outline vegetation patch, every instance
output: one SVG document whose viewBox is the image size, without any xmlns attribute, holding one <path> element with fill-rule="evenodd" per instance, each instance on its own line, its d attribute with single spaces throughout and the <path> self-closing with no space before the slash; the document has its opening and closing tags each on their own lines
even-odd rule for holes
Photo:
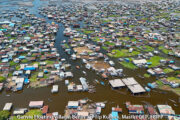
<svg viewBox="0 0 180 120">
<path fill-rule="evenodd" d="M 37 115 L 38 116 L 42 116 L 42 111 L 38 109 L 37 110 L 35 109 L 36 110 L 31 110 L 25 114 L 26 115 L 20 116 L 23 118 L 23 116 L 26 117 L 24 116 L 29 116 L 33 118 L 33 116 Z M 20 120 L 15 116 L 11 117 L 12 119 L 13 120 Z M 32 120 L 32 119 L 20 119 L 23 120 Z"/>
<path fill-rule="evenodd" d="M 0 120 L 7 120 L 10 114 L 10 112 L 8 111 L 2 110 L 4 111 L 0 111 Z"/>
<path fill-rule="evenodd" d="M 149 78 L 150 76 L 150 75 L 146 73 L 145 75 L 144 73 L 144 77 Z"/>
<path fill-rule="evenodd" d="M 167 80 L 170 81 L 178 83 L 180 83 L 180 79 L 175 77 L 168 77 Z"/>
<path fill-rule="evenodd" d="M 104 46 L 102 46 L 102 49 L 107 50 L 108 50 L 108 47 Z"/>
<path fill-rule="evenodd" d="M 170 73 L 174 71 L 173 69 L 167 68 L 163 70 L 165 74 L 166 73 Z"/>
<path fill-rule="evenodd" d="M 124 62 L 120 62 L 120 64 L 127 68 L 132 69 L 137 69 L 139 67 L 135 66 L 132 62 L 128 62 L 122 61 Z"/>
<path fill-rule="evenodd" d="M 18 64 L 18 63 L 13 62 L 15 61 L 10 61 L 10 66 L 14 66 Z"/>
<path fill-rule="evenodd" d="M 54 64 L 56 62 L 54 61 L 46 60 L 45 62 L 48 64 Z"/>
<path fill-rule="evenodd" d="M 160 46 L 158 49 L 162 51 L 163 53 L 168 54 L 173 51 L 171 50 L 169 50 L 164 47 L 165 46 Z"/>
<path fill-rule="evenodd" d="M 128 37 L 120 37 L 117 39 L 122 40 L 126 40 L 127 41 L 131 39 Z"/>
<path fill-rule="evenodd" d="M 107 41 L 104 43 L 109 46 L 115 46 L 115 43 L 114 43 Z"/>
<path fill-rule="evenodd" d="M 150 46 L 146 45 L 145 46 L 139 47 L 139 49 L 145 51 L 145 52 L 149 52 L 154 51 L 154 48 Z"/>
<path fill-rule="evenodd" d="M 118 50 L 115 49 L 111 51 L 111 54 L 109 54 L 110 56 L 115 57 L 126 57 L 138 55 L 140 52 L 136 51 L 130 52 L 126 49 Z"/>
<path fill-rule="evenodd" d="M 1 76 L 0 77 L 0 83 L 5 81 L 7 79 L 5 77 Z"/>
<path fill-rule="evenodd" d="M 38 72 L 37 72 L 33 74 L 30 79 L 30 82 L 36 82 L 37 80 Z"/>
<path fill-rule="evenodd" d="M 90 34 L 94 32 L 93 30 L 84 30 L 83 32 L 86 34 Z"/>
<path fill-rule="evenodd" d="M 147 62 L 151 62 L 152 64 L 148 66 L 151 67 L 156 67 L 160 65 L 160 60 L 165 58 L 158 56 L 154 56 L 152 57 L 148 60 L 147 61 Z"/>
</svg>

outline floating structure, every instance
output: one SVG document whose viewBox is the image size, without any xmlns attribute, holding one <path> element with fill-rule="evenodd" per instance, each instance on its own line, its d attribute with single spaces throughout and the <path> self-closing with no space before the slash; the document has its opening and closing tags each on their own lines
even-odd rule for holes
<svg viewBox="0 0 180 120">
<path fill-rule="evenodd" d="M 171 106 L 167 105 L 157 105 L 158 110 L 161 116 L 162 115 L 167 116 L 171 115 L 175 115 L 175 111 L 173 110 Z"/>
<path fill-rule="evenodd" d="M 81 83 L 84 91 L 88 91 L 89 87 L 88 89 L 88 85 L 85 78 L 81 77 L 80 80 Z"/>
<path fill-rule="evenodd" d="M 3 109 L 4 110 L 10 111 L 12 109 L 12 105 L 14 104 L 10 103 L 6 103 Z"/>
<path fill-rule="evenodd" d="M 137 94 L 146 92 L 146 90 L 139 84 L 138 83 L 133 77 L 129 77 L 131 78 L 126 78 L 121 80 L 123 81 L 126 86 L 127 84 L 128 89 L 130 90 L 132 94 Z"/>
<path fill-rule="evenodd" d="M 59 89 L 58 90 L 59 86 L 57 85 L 53 85 L 52 89 L 51 90 L 52 93 L 57 93 Z"/>
<path fill-rule="evenodd" d="M 31 108 L 42 108 L 44 104 L 44 101 L 30 101 L 29 106 Z"/>
<path fill-rule="evenodd" d="M 13 111 L 13 115 L 23 115 L 29 110 L 26 108 L 17 108 Z"/>
<path fill-rule="evenodd" d="M 109 82 L 112 88 L 115 89 L 125 87 L 125 84 L 121 81 L 123 80 L 117 79 L 113 80 L 110 80 Z"/>
</svg>

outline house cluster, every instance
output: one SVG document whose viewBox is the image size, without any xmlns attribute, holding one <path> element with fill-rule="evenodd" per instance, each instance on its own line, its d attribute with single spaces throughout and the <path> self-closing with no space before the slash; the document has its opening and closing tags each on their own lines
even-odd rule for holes
<svg viewBox="0 0 180 120">
<path fill-rule="evenodd" d="M 57 50 L 54 46 L 55 40 L 55 35 L 59 28 L 58 24 L 53 23 L 45 23 L 45 19 L 36 17 L 32 14 L 27 11 L 20 16 L 23 16 L 22 21 L 16 21 L 14 20 L 1 22 L 0 24 L 3 30 L 1 30 L 0 43 L 0 76 L 7 78 L 5 81 L 0 81 L 7 84 L 1 85 L 1 89 L 3 87 L 7 88 L 7 90 L 11 90 L 15 91 L 22 90 L 24 86 L 28 84 L 32 87 L 37 87 L 46 86 L 51 84 L 64 78 L 70 78 L 74 75 L 66 69 L 72 66 L 67 64 L 65 59 L 61 58 Z"/>
<path fill-rule="evenodd" d="M 70 119 L 89 120 L 98 119 L 102 117 L 102 112 L 105 108 L 106 104 L 105 102 L 93 102 L 88 99 L 84 98 L 86 99 L 82 99 L 75 101 L 68 101 L 68 103 L 66 107 L 65 108 L 64 115 L 62 115 L 57 112 L 49 112 L 49 106 L 44 104 L 44 101 L 30 101 L 29 103 L 29 107 L 27 108 L 21 108 L 17 107 L 17 108 L 12 104 L 14 103 L 6 103 L 3 108 L 4 111 L 12 111 L 12 115 L 8 117 L 12 119 L 14 118 L 21 117 L 21 119 L 28 119 L 23 117 L 27 116 L 32 118 L 28 118 L 29 119 L 33 119 L 50 120 L 66 119 Z M 142 120 L 142 119 L 146 120 L 150 117 L 146 118 L 137 118 L 141 116 L 138 115 L 145 115 L 145 114 L 150 116 L 152 120 L 163 119 L 174 120 L 178 120 L 179 116 L 175 114 L 175 112 L 170 105 L 166 105 L 160 104 L 157 105 L 157 111 L 155 106 L 149 105 L 132 105 L 130 101 L 125 103 L 126 108 L 128 111 L 129 115 L 135 115 L 133 116 L 135 117 L 130 119 L 138 120 Z M 118 105 L 117 107 L 112 107 L 112 111 L 107 118 L 112 119 L 118 120 L 118 119 L 123 112 L 122 107 L 121 109 Z"/>
<path fill-rule="evenodd" d="M 69 101 L 67 107 L 66 105 L 65 113 L 65 117 L 67 118 L 82 119 L 86 119 L 93 120 L 91 119 L 95 118 L 100 115 L 102 111 L 105 107 L 105 103 L 101 102 L 91 103 L 88 102 L 88 100 L 84 99 L 76 101 Z"/>
</svg>

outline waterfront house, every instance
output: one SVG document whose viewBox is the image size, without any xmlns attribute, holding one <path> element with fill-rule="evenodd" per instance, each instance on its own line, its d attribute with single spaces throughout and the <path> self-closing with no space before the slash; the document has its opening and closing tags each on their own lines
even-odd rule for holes
<svg viewBox="0 0 180 120">
<path fill-rule="evenodd" d="M 120 88 L 125 87 L 125 84 L 119 79 L 113 79 L 115 80 L 110 80 L 109 82 L 110 84 L 113 89 L 116 89 Z"/>
<path fill-rule="evenodd" d="M 167 116 L 171 115 L 175 115 L 175 111 L 173 110 L 171 106 L 167 105 L 157 105 L 157 107 L 159 111 L 160 115 Z"/>
<path fill-rule="evenodd" d="M 77 109 L 79 105 L 79 101 L 69 101 L 68 104 L 67 108 L 68 107 L 70 109 Z"/>
<path fill-rule="evenodd" d="M 6 103 L 3 109 L 4 110 L 10 111 L 12 108 L 13 104 L 11 103 Z"/>
<path fill-rule="evenodd" d="M 29 110 L 26 108 L 15 108 L 14 112 L 13 110 L 13 115 L 23 115 Z"/>
<path fill-rule="evenodd" d="M 42 108 L 44 103 L 44 101 L 30 101 L 29 106 L 31 108 Z"/>
</svg>

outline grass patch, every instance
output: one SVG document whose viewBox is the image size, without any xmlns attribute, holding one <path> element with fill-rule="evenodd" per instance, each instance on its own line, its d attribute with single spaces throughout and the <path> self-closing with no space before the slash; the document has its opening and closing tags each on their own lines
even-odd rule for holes
<svg viewBox="0 0 180 120">
<path fill-rule="evenodd" d="M 105 20 L 101 20 L 101 22 L 106 23 L 108 23 L 112 21 L 113 20 L 107 20 L 109 19 Z"/>
<path fill-rule="evenodd" d="M 123 40 L 127 41 L 131 39 L 128 37 L 118 37 L 119 40 Z"/>
<path fill-rule="evenodd" d="M 177 88 L 173 89 L 173 91 L 179 95 L 180 95 L 180 88 Z"/>
<path fill-rule="evenodd" d="M 135 66 L 132 62 L 126 62 L 124 61 L 119 63 L 124 66 L 126 68 L 133 69 L 137 69 L 139 67 Z"/>
<path fill-rule="evenodd" d="M 18 63 L 13 62 L 15 61 L 10 61 L 10 66 L 14 66 L 18 64 Z"/>
<path fill-rule="evenodd" d="M 108 47 L 104 46 L 102 46 L 102 49 L 107 50 L 108 50 Z"/>
<path fill-rule="evenodd" d="M 167 49 L 163 46 L 161 46 L 157 48 L 163 52 L 163 53 L 168 54 L 170 54 L 168 53 L 173 51 Z"/>
<path fill-rule="evenodd" d="M 33 109 L 35 110 L 31 110 L 21 117 L 26 116 L 31 116 L 33 118 L 34 115 L 41 116 L 42 116 L 42 111 L 38 109 Z M 12 119 L 13 120 L 20 120 L 15 116 L 11 117 Z M 31 119 L 20 119 L 23 120 L 33 120 Z"/>
<path fill-rule="evenodd" d="M 154 48 L 150 46 L 146 45 L 145 46 L 139 47 L 139 49 L 145 51 L 145 52 L 149 52 L 154 51 Z"/>
<path fill-rule="evenodd" d="M 175 77 L 168 77 L 167 80 L 170 81 L 178 83 L 180 83 L 180 79 Z"/>
<path fill-rule="evenodd" d="M 12 73 L 8 73 L 8 77 L 12 77 L 14 75 Z"/>
<path fill-rule="evenodd" d="M 14 68 L 17 70 L 19 70 L 20 69 L 20 65 L 19 65 Z"/>
<path fill-rule="evenodd" d="M 110 15 L 107 17 L 120 17 L 120 15 Z"/>
<path fill-rule="evenodd" d="M 144 77 L 148 78 L 152 75 L 147 74 L 144 74 Z"/>
<path fill-rule="evenodd" d="M 0 77 L 0 83 L 4 82 L 6 79 L 5 77 L 1 76 Z"/>
<path fill-rule="evenodd" d="M 160 60 L 165 58 L 158 56 L 154 56 L 152 57 L 148 60 L 147 61 L 147 62 L 151 62 L 152 64 L 148 66 L 151 67 L 156 67 L 160 65 Z"/>
<path fill-rule="evenodd" d="M 90 34 L 94 32 L 93 30 L 84 30 L 83 32 L 86 34 Z"/>
<path fill-rule="evenodd" d="M 22 27 L 30 27 L 32 25 L 28 24 L 23 24 Z"/>
<path fill-rule="evenodd" d="M 45 62 L 48 64 L 54 64 L 56 62 L 54 61 L 46 60 Z"/>
<path fill-rule="evenodd" d="M 115 50 L 115 49 L 111 51 L 111 54 L 109 54 L 110 56 L 115 57 L 126 57 L 138 55 L 140 52 L 136 51 L 134 51 L 130 53 L 128 50 L 124 49 L 120 50 Z"/>
<path fill-rule="evenodd" d="M 170 73 L 174 71 L 173 69 L 167 68 L 162 71 L 165 73 Z"/>
<path fill-rule="evenodd" d="M 104 43 L 109 46 L 115 46 L 115 43 L 114 43 L 107 41 Z"/>
<path fill-rule="evenodd" d="M 100 38 L 98 37 L 94 37 L 96 38 L 92 40 L 95 41 L 97 42 L 100 41 Z"/>
<path fill-rule="evenodd" d="M 158 87 L 162 87 L 164 85 L 162 81 L 159 80 L 155 82 L 157 83 Z"/>
<path fill-rule="evenodd" d="M 10 112 L 8 111 L 3 110 L 1 111 L 0 112 L 0 120 L 7 120 L 10 114 Z"/>
<path fill-rule="evenodd" d="M 66 46 L 64 47 L 69 48 L 69 45 L 67 43 L 63 45 Z"/>
<path fill-rule="evenodd" d="M 32 76 L 31 74 L 30 82 L 36 82 L 37 80 L 38 72 L 34 73 Z"/>
<path fill-rule="evenodd" d="M 29 62 L 28 61 L 27 59 L 24 59 L 20 62 L 25 63 Z"/>
</svg>

